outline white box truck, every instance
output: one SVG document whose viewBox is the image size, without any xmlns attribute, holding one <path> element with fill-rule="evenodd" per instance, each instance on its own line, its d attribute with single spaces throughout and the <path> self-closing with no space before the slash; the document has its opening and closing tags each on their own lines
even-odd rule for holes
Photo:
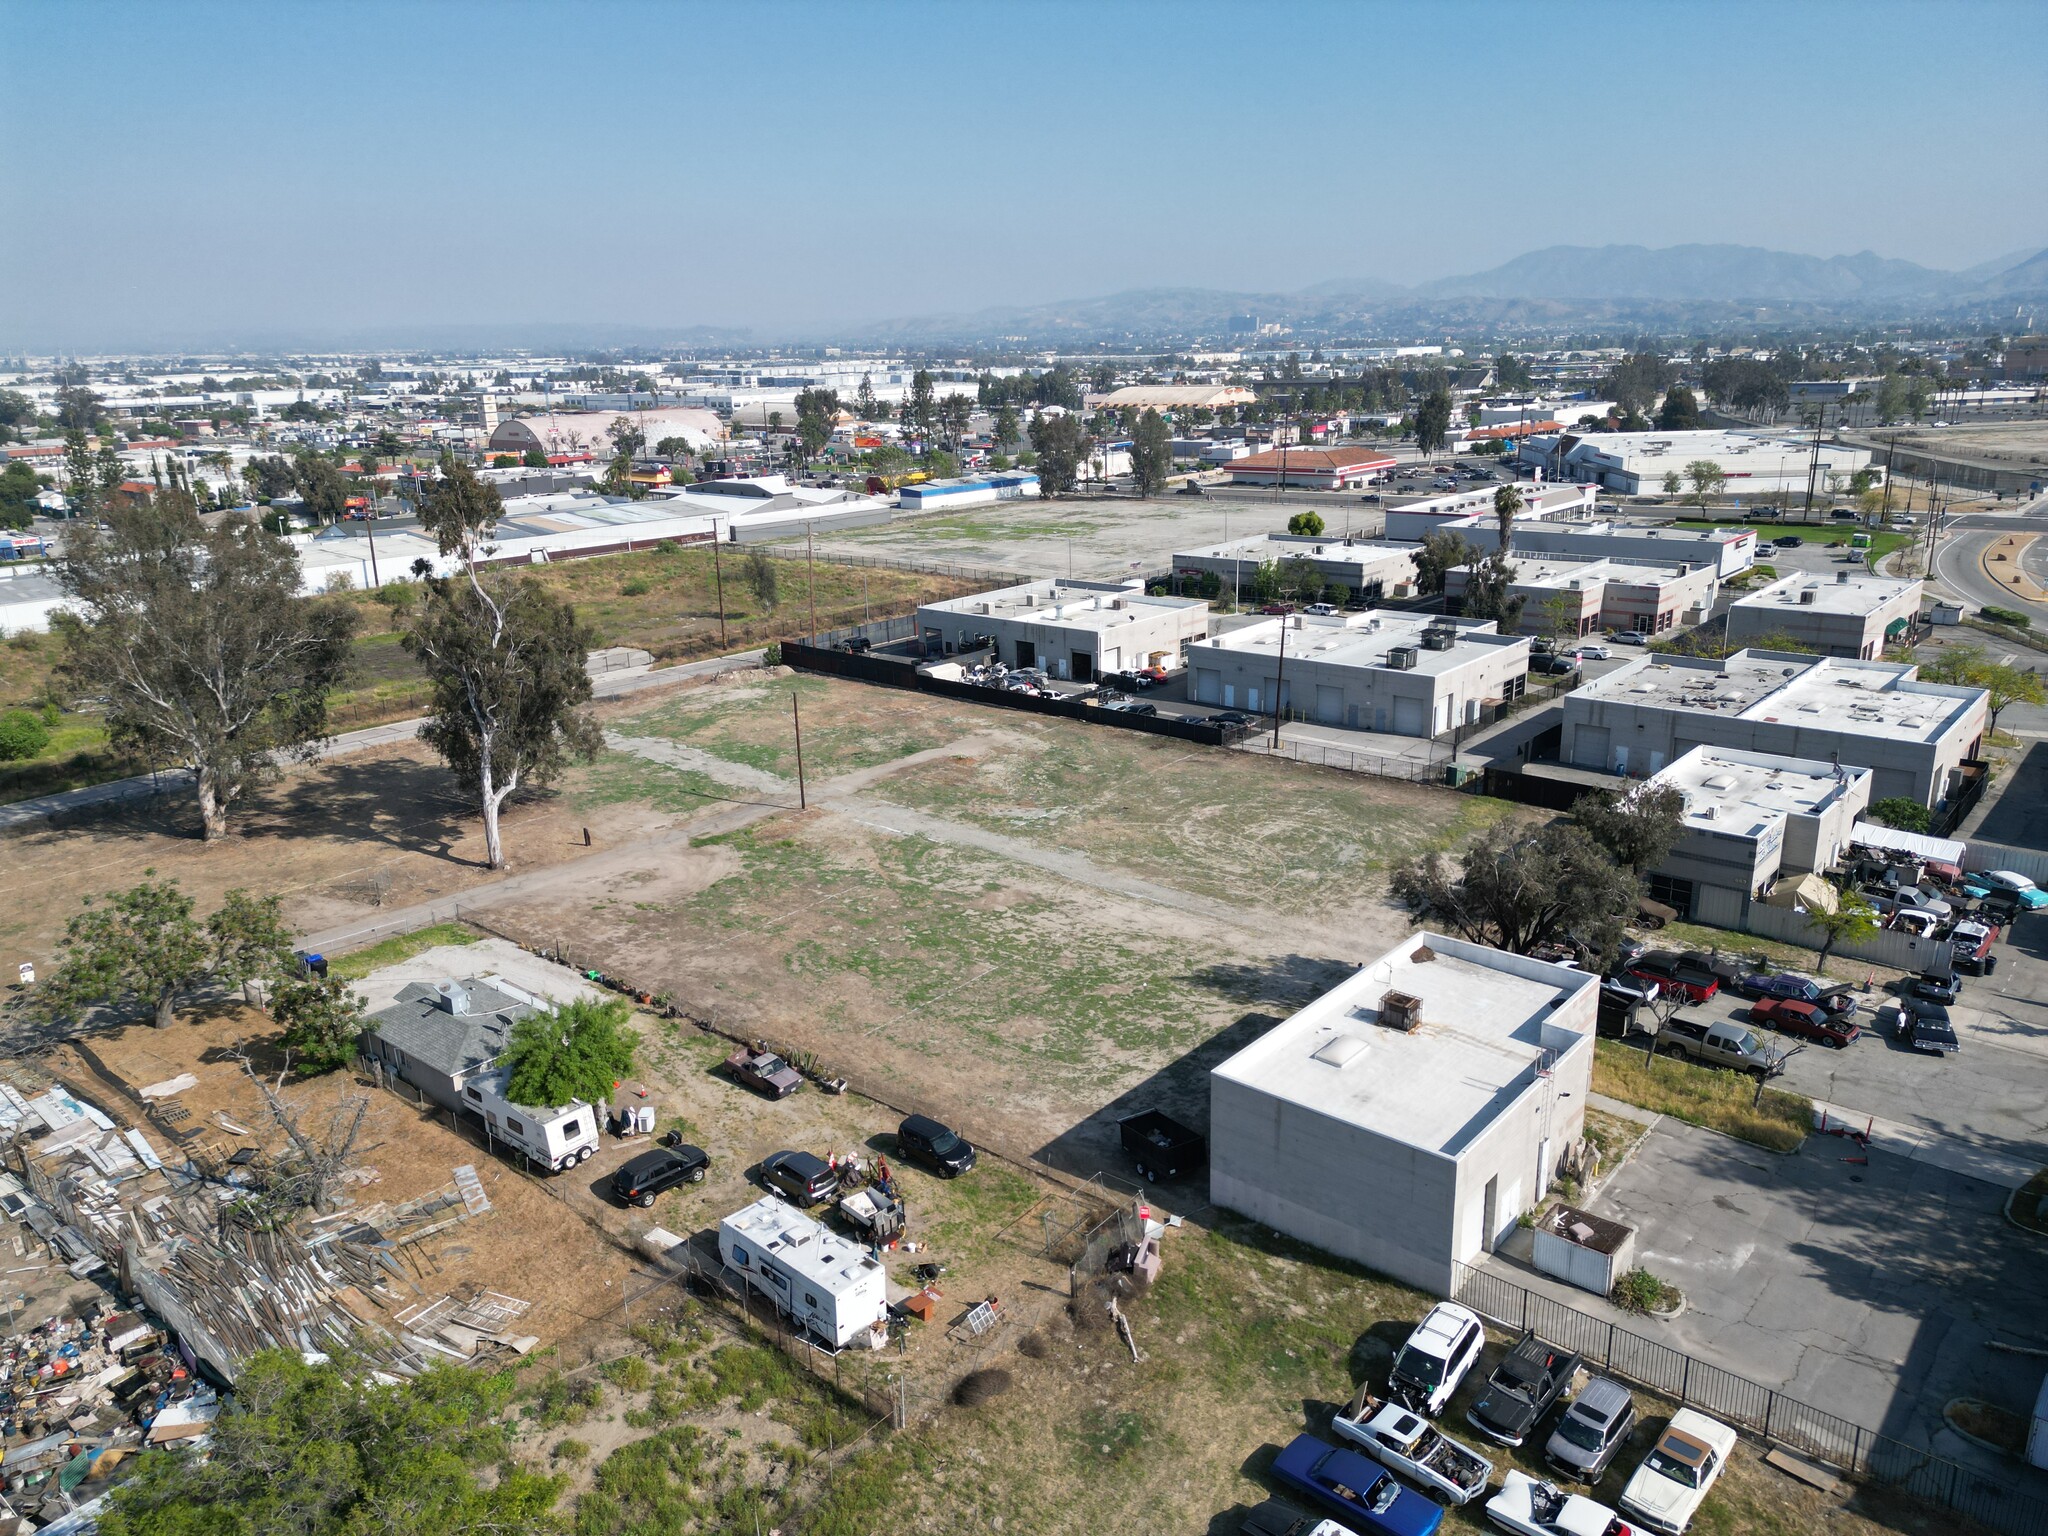
<svg viewBox="0 0 2048 1536">
<path fill-rule="evenodd" d="M 769 1195 L 721 1220 L 719 1231 L 720 1261 L 755 1291 L 768 1298 L 792 1325 L 804 1328 L 835 1350 L 864 1339 L 873 1330 L 885 1330 L 878 1336 L 886 1339 L 887 1287 L 885 1271 L 864 1246 L 835 1233 L 778 1198 Z"/>
<path fill-rule="evenodd" d="M 565 1107 L 539 1108 L 516 1105 L 503 1097 L 502 1090 L 508 1074 L 502 1069 L 477 1076 L 462 1087 L 465 1105 L 483 1117 L 494 1139 L 507 1143 L 555 1172 L 587 1160 L 601 1144 L 595 1107 L 574 1098 Z"/>
</svg>

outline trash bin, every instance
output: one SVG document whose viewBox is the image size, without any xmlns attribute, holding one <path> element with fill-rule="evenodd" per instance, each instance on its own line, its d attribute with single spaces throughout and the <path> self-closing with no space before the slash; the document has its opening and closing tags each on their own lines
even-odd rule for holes
<svg viewBox="0 0 2048 1536">
<path fill-rule="evenodd" d="M 325 979 L 329 973 L 328 963 L 323 955 L 309 952 L 299 952 L 302 974 Z"/>
</svg>

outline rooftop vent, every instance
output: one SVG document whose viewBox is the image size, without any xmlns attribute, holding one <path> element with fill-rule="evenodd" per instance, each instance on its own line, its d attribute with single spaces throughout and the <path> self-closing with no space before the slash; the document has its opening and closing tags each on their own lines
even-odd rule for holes
<svg viewBox="0 0 2048 1536">
<path fill-rule="evenodd" d="M 1412 646 L 1393 647 L 1387 655 L 1385 666 L 1398 670 L 1411 670 L 1415 668 L 1419 659 L 1417 649 Z"/>
<path fill-rule="evenodd" d="M 1848 570 L 1839 570 L 1836 579 L 1838 585 L 1844 585 L 1849 584 L 1851 578 Z"/>
<path fill-rule="evenodd" d="M 1411 1033 L 1421 1026 L 1423 1001 L 1417 996 L 1396 990 L 1390 990 L 1383 995 L 1380 1005 L 1380 1021 L 1385 1026 Z"/>
<path fill-rule="evenodd" d="M 1340 1034 L 1332 1037 L 1311 1054 L 1313 1060 L 1341 1069 L 1368 1050 L 1368 1042 L 1356 1035 Z"/>
<path fill-rule="evenodd" d="M 1799 604 L 1804 605 L 1814 605 L 1817 600 L 1817 588 L 1809 587 L 1801 590 L 1799 596 Z"/>
</svg>

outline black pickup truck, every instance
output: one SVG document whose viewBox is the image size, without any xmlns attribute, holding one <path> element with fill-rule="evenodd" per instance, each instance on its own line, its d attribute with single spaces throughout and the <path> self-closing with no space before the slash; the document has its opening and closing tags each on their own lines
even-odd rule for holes
<svg viewBox="0 0 2048 1536">
<path fill-rule="evenodd" d="M 1496 1366 L 1480 1399 L 1467 1413 L 1467 1423 L 1491 1440 L 1510 1446 L 1521 1446 L 1552 1406 L 1569 1395 L 1582 1364 L 1582 1356 L 1547 1344 L 1526 1331 Z"/>
</svg>

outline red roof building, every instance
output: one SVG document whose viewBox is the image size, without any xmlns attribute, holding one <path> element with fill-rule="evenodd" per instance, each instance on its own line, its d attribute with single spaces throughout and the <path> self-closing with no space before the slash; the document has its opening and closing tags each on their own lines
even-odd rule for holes
<svg viewBox="0 0 2048 1536">
<path fill-rule="evenodd" d="M 1235 484 L 1298 486 L 1302 488 L 1337 490 L 1367 485 L 1394 467 L 1397 461 L 1380 450 L 1367 448 L 1287 448 L 1268 451 L 1233 461 L 1227 466 Z"/>
<path fill-rule="evenodd" d="M 1468 440 L 1481 441 L 1504 441 L 1517 439 L 1531 434 L 1564 431 L 1564 424 L 1555 420 L 1542 421 L 1510 423 L 1474 429 L 1468 433 Z"/>
</svg>

